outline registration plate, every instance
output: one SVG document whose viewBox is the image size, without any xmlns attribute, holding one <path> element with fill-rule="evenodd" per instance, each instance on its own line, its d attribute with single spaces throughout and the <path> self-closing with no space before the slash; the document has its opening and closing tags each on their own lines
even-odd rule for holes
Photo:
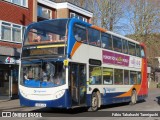
<svg viewBox="0 0 160 120">
<path fill-rule="evenodd" d="M 46 104 L 44 103 L 36 103 L 35 106 L 38 107 L 46 107 Z"/>
</svg>

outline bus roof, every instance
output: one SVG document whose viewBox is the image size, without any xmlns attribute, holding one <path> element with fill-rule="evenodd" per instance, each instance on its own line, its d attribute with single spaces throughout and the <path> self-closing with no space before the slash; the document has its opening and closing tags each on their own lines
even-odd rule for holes
<svg viewBox="0 0 160 120">
<path fill-rule="evenodd" d="M 137 44 L 139 44 L 141 43 L 137 41 L 126 37 L 119 34 L 115 33 L 111 31 L 109 31 L 105 29 L 95 25 L 85 22 L 82 21 L 78 19 L 74 18 L 70 18 L 71 20 L 72 22 L 72 20 L 75 21 L 85 24 L 86 26 L 90 26 L 92 28 L 100 31 L 103 32 L 107 33 L 120 38 L 124 39 L 128 41 L 133 42 Z"/>
<path fill-rule="evenodd" d="M 141 43 L 137 41 L 126 37 L 119 34 L 115 33 L 111 31 L 109 31 L 105 29 L 95 25 L 82 21 L 76 18 L 60 18 L 59 20 L 63 20 L 61 19 L 67 20 L 71 20 L 71 22 L 79 22 L 84 25 L 89 26 L 92 28 L 93 28 L 102 32 L 104 32 L 112 35 L 118 37 L 122 39 L 124 39 L 128 41 L 133 42 L 137 44 L 139 44 Z M 35 22 L 29 25 L 28 28 L 30 25 L 42 23 L 49 22 L 56 20 L 57 20 L 59 19 L 52 19 L 50 20 L 46 20 L 38 22 Z"/>
<path fill-rule="evenodd" d="M 126 37 L 116 33 L 110 31 L 106 31 L 106 33 L 110 34 L 115 36 L 129 41 L 132 42 L 139 44 L 141 43 L 137 41 Z"/>
</svg>

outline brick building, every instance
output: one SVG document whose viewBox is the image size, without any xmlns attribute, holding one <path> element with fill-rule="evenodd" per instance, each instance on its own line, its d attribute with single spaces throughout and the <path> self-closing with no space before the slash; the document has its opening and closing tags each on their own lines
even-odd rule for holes
<svg viewBox="0 0 160 120">
<path fill-rule="evenodd" d="M 6 99 L 11 98 L 17 95 L 18 93 L 18 75 L 19 61 L 21 46 L 24 31 L 26 26 L 31 23 L 48 19 L 62 18 L 66 18 L 75 17 L 82 20 L 87 22 L 91 22 L 91 19 L 93 14 L 91 12 L 79 7 L 67 2 L 61 3 L 56 3 L 51 0 L 3 0 L 1 1 L 0 2 L 0 77 L 0 99 Z"/>
</svg>

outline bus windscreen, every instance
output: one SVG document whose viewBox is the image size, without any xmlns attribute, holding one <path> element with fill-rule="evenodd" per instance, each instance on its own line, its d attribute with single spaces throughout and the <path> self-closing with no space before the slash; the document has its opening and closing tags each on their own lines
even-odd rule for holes
<svg viewBox="0 0 160 120">
<path fill-rule="evenodd" d="M 62 20 L 58 20 L 44 21 L 32 24 L 28 27 L 26 32 L 27 32 L 25 37 L 24 46 L 29 45 L 45 44 L 50 43 L 65 42 L 67 39 L 66 35 L 66 31 L 67 27 L 68 19 L 60 19 Z"/>
</svg>

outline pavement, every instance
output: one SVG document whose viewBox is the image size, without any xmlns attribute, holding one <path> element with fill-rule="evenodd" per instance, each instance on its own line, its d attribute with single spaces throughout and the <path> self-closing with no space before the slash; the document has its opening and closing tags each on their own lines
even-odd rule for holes
<svg viewBox="0 0 160 120">
<path fill-rule="evenodd" d="M 20 107 L 19 100 L 20 99 L 16 99 L 12 100 L 0 100 L 0 111 L 4 111 L 14 109 L 12 108 L 16 109 L 14 108 L 19 108 Z"/>
<path fill-rule="evenodd" d="M 35 107 L 30 107 L 20 106 L 20 104 L 19 99 L 16 99 L 12 100 L 0 100 L 0 111 L 31 111 L 35 109 Z"/>
</svg>

